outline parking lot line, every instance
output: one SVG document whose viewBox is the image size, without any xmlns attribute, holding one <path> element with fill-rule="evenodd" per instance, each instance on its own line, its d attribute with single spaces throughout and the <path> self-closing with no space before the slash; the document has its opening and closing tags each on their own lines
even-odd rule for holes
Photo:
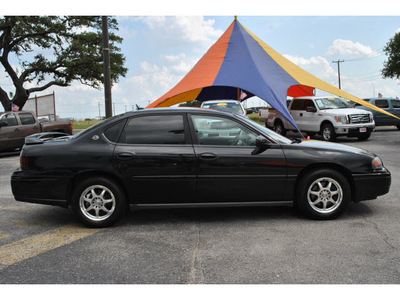
<svg viewBox="0 0 400 300">
<path fill-rule="evenodd" d="M 96 233 L 103 229 L 91 229 L 74 226 L 64 226 L 17 241 L 0 247 L 0 269 L 9 266 L 27 259 L 68 244 Z"/>
</svg>

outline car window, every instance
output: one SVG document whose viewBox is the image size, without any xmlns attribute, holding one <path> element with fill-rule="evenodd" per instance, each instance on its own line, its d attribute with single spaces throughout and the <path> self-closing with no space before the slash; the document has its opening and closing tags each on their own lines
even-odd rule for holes
<svg viewBox="0 0 400 300">
<path fill-rule="evenodd" d="M 392 100 L 392 104 L 393 108 L 400 108 L 400 100 Z"/>
<path fill-rule="evenodd" d="M 305 110 L 304 107 L 304 100 L 297 99 L 299 100 L 293 100 L 293 103 L 291 107 L 291 110 Z"/>
<path fill-rule="evenodd" d="M 317 105 L 320 110 L 332 109 L 345 108 L 349 108 L 353 107 L 351 106 L 342 100 L 338 98 L 320 98 L 315 100 Z"/>
<path fill-rule="evenodd" d="M 231 102 L 220 102 L 218 103 L 204 103 L 203 108 L 215 109 L 216 110 L 230 112 L 244 115 L 245 113 L 242 107 L 239 103 L 240 102 L 235 103 Z"/>
<path fill-rule="evenodd" d="M 156 116 L 142 116 L 131 118 L 121 135 L 118 143 L 133 144 L 185 144 L 185 136 L 183 115 L 158 115 Z"/>
<path fill-rule="evenodd" d="M 304 103 L 304 110 L 308 108 L 306 107 L 310 107 L 315 108 L 315 105 L 313 101 L 311 100 L 305 100 Z"/>
<path fill-rule="evenodd" d="M 20 113 L 19 115 L 21 122 L 22 125 L 26 125 L 35 124 L 36 122 L 35 118 L 34 117 L 31 113 Z"/>
<path fill-rule="evenodd" d="M 380 99 L 378 100 L 379 99 L 375 100 L 375 105 L 380 108 L 387 108 L 389 107 L 388 100 L 384 99 Z"/>
<path fill-rule="evenodd" d="M 0 121 L 4 121 L 7 122 L 8 125 L 6 126 L 14 126 L 18 125 L 17 119 L 16 118 L 14 114 L 5 114 L 7 115 L 2 116 L 0 120 Z"/>
<path fill-rule="evenodd" d="M 241 124 L 233 120 L 221 117 L 196 115 L 193 115 L 192 118 L 199 144 L 202 145 L 212 145 L 237 146 L 255 146 L 257 134 Z"/>
<path fill-rule="evenodd" d="M 106 138 L 110 141 L 114 143 L 116 143 L 118 139 L 120 133 L 125 123 L 125 120 L 114 124 L 106 129 L 105 129 L 103 133 Z"/>
</svg>

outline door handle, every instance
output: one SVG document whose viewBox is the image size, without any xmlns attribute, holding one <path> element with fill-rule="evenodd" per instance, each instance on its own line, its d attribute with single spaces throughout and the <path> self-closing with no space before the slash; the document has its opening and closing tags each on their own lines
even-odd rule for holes
<svg viewBox="0 0 400 300">
<path fill-rule="evenodd" d="M 136 153 L 132 152 L 122 152 L 118 154 L 117 153 L 117 158 L 123 160 L 128 160 L 133 159 L 136 155 Z"/>
<path fill-rule="evenodd" d="M 21 131 L 19 130 L 21 129 L 17 128 L 13 131 Z"/>
<path fill-rule="evenodd" d="M 220 157 L 216 154 L 215 153 L 207 152 L 208 153 L 203 153 L 199 155 L 200 159 L 203 160 L 209 161 L 216 160 Z"/>
</svg>

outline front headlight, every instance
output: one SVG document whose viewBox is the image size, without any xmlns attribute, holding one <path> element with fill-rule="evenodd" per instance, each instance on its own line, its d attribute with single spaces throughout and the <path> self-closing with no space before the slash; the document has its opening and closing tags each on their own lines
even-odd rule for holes
<svg viewBox="0 0 400 300">
<path fill-rule="evenodd" d="M 349 122 L 347 117 L 345 116 L 335 116 L 335 120 L 338 122 L 341 122 L 343 124 L 348 124 Z"/>
<path fill-rule="evenodd" d="M 383 168 L 383 163 L 381 159 L 377 156 L 372 160 L 372 169 L 375 170 L 382 170 Z"/>
</svg>

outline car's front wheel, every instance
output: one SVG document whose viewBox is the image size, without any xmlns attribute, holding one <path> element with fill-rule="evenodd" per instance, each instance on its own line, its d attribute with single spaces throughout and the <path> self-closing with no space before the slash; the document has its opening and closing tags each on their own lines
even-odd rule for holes
<svg viewBox="0 0 400 300">
<path fill-rule="evenodd" d="M 99 177 L 94 177 L 85 180 L 76 187 L 72 202 L 72 206 L 74 211 L 80 220 L 89 227 L 106 227 L 114 223 L 121 216 L 126 205 L 126 200 L 123 191 L 117 183 L 107 178 Z"/>
<path fill-rule="evenodd" d="M 333 142 L 336 140 L 336 134 L 333 127 L 330 123 L 327 123 L 323 125 L 321 129 L 321 134 L 324 141 L 328 141 Z"/>
<path fill-rule="evenodd" d="M 351 196 L 351 190 L 347 179 L 340 173 L 334 170 L 324 169 L 320 170 L 317 170 L 307 173 L 299 182 L 297 190 L 297 194 L 296 205 L 303 213 L 312 218 L 322 220 L 333 219 L 342 214 L 350 202 Z"/>
</svg>

